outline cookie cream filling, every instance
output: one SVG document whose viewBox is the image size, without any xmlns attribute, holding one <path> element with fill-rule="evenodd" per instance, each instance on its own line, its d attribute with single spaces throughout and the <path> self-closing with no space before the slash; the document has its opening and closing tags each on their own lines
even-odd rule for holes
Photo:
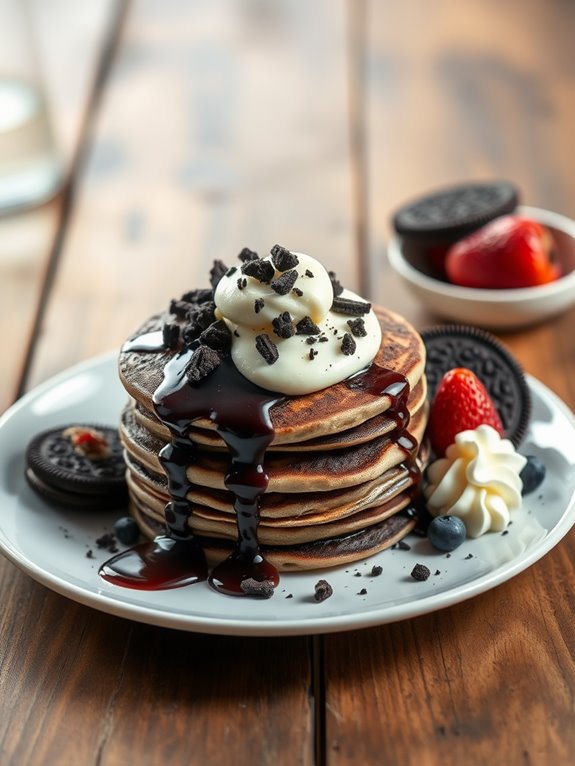
<svg viewBox="0 0 575 766">
<path fill-rule="evenodd" d="M 335 384 L 368 367 L 376 355 L 381 343 L 381 330 L 379 322 L 370 305 L 354 293 L 344 290 L 336 298 L 329 274 L 319 261 L 304 253 L 295 253 L 279 248 L 286 258 L 278 257 L 277 245 L 269 256 L 247 263 L 241 269 L 231 269 L 220 279 L 215 291 L 216 317 L 225 321 L 232 333 L 231 355 L 236 368 L 253 383 L 269 390 L 290 395 L 307 394 Z"/>
<path fill-rule="evenodd" d="M 429 483 L 425 490 L 428 511 L 434 516 L 452 515 L 461 518 L 465 524 L 468 537 L 477 537 L 488 531 L 503 531 L 510 521 L 510 514 L 521 506 L 522 482 L 519 475 L 526 462 L 526 458 L 516 452 L 510 440 L 502 439 L 492 426 L 482 425 L 475 429 L 461 432 L 455 438 L 455 443 L 447 447 L 446 456 L 432 463 L 429 467 L 427 473 Z"/>
</svg>

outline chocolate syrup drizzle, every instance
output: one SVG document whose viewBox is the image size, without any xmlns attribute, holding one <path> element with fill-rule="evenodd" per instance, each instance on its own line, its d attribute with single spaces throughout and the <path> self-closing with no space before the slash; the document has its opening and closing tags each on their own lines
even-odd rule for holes
<svg viewBox="0 0 575 766">
<path fill-rule="evenodd" d="M 231 595 L 243 595 L 242 582 L 250 577 L 258 581 L 271 580 L 275 587 L 279 581 L 278 570 L 261 554 L 257 532 L 261 497 L 266 490 L 269 478 L 264 465 L 265 451 L 275 436 L 269 411 L 286 396 L 257 387 L 239 373 L 228 355 L 218 368 L 198 383 L 189 383 L 185 371 L 194 347 L 176 353 L 165 366 L 163 381 L 154 394 L 153 401 L 157 416 L 170 431 L 172 440 L 160 451 L 160 460 L 167 475 L 170 500 L 165 510 L 166 534 L 117 554 L 101 566 L 100 575 L 107 581 L 126 587 L 151 590 L 178 587 L 205 580 L 216 590 Z M 232 553 L 209 573 L 201 542 L 192 532 L 188 523 L 193 507 L 187 497 L 192 487 L 186 469 L 195 462 L 197 448 L 187 436 L 192 423 L 199 418 L 209 418 L 228 447 L 230 462 L 224 485 L 233 494 L 238 536 Z M 389 396 L 392 404 L 386 413 L 395 420 L 394 441 L 405 453 L 405 464 L 417 481 L 419 473 L 416 465 L 417 441 L 406 431 L 409 421 L 408 407 L 409 384 L 405 376 L 374 364 L 344 381 L 349 388 L 366 391 L 375 396 Z M 161 331 L 145 334 L 125 344 L 122 351 L 156 352 L 164 350 Z"/>
</svg>

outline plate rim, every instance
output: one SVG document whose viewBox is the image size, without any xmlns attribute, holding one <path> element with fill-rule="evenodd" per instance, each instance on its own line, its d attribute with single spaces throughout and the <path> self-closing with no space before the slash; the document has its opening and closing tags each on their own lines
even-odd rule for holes
<svg viewBox="0 0 575 766">
<path fill-rule="evenodd" d="M 559 543 L 575 523 L 575 488 L 559 520 L 535 546 L 524 555 L 519 556 L 472 580 L 425 597 L 389 606 L 360 607 L 355 612 L 296 619 L 277 619 L 272 622 L 239 621 L 236 617 L 226 618 L 165 610 L 157 607 L 131 603 L 115 599 L 110 593 L 79 586 L 47 570 L 23 554 L 7 536 L 0 517 L 0 552 L 22 571 L 36 581 L 53 591 L 73 601 L 109 614 L 152 625 L 193 632 L 240 636 L 281 636 L 323 634 L 368 628 L 422 616 L 457 604 L 481 594 L 513 578 L 542 558 Z M 105 384 L 107 369 L 117 358 L 117 351 L 109 351 L 78 363 L 60 372 L 41 383 L 22 396 L 0 416 L 0 433 L 8 422 L 24 413 L 35 400 L 63 383 L 89 370 L 101 376 Z M 575 432 L 575 415 L 564 401 L 542 382 L 530 375 L 525 375 L 530 389 L 549 403 L 565 417 Z M 8 456 L 2 455 L 0 461 L 6 460 Z"/>
</svg>

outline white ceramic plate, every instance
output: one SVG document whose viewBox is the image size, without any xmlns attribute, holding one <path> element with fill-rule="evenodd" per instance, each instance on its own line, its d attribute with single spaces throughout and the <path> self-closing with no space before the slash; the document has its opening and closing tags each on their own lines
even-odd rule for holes
<svg viewBox="0 0 575 766">
<path fill-rule="evenodd" d="M 528 497 L 505 534 L 489 534 L 478 540 L 468 540 L 449 556 L 434 551 L 427 540 L 413 535 L 407 538 L 411 550 L 388 550 L 359 564 L 306 574 L 285 574 L 274 596 L 269 601 L 229 597 L 212 591 L 206 583 L 159 592 L 124 589 L 101 581 L 97 568 L 110 554 L 97 548 L 94 541 L 113 526 L 116 515 L 105 510 L 87 513 L 53 509 L 35 495 L 24 480 L 24 452 L 29 439 L 40 430 L 73 422 L 116 423 L 126 397 L 116 376 L 116 356 L 108 355 L 74 367 L 42 385 L 21 399 L 0 420 L 0 550 L 34 579 L 66 597 L 109 613 L 156 625 L 201 632 L 240 635 L 290 635 L 329 632 L 366 627 L 422 615 L 467 599 L 506 581 L 534 563 L 558 543 L 575 522 L 575 418 L 565 405 L 540 382 L 529 379 L 534 402 L 532 426 L 520 451 L 541 456 L 547 466 L 547 476 L 541 488 Z M 334 589 L 332 597 L 321 603 L 314 602 L 314 585 L 320 577 L 328 580 Z M 415 581 L 409 574 L 416 563 L 428 565 L 432 574 L 426 582 Z M 376 563 L 384 569 L 379 577 L 369 576 Z M 90 549 L 94 558 L 86 557 Z"/>
</svg>

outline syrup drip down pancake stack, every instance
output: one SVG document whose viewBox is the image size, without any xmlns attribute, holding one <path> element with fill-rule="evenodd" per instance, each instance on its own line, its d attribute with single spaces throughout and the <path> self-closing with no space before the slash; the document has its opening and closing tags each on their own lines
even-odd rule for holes
<svg viewBox="0 0 575 766">
<path fill-rule="evenodd" d="M 361 346 L 368 327 L 376 326 L 377 348 L 372 361 L 343 379 L 307 393 L 288 393 L 250 381 L 240 372 L 226 330 L 232 337 L 247 334 L 220 314 L 212 301 L 218 281 L 234 272 L 216 263 L 211 273 L 212 290 L 195 290 L 172 302 L 168 311 L 148 320 L 123 347 L 119 362 L 120 379 L 131 397 L 122 414 L 120 432 L 125 449 L 131 512 L 146 537 L 191 540 L 201 548 L 210 567 L 232 560 L 243 560 L 239 579 L 268 576 L 245 565 L 247 561 L 267 562 L 278 571 L 310 570 L 355 561 L 395 544 L 416 526 L 416 517 L 409 507 L 418 490 L 420 471 L 426 460 L 421 446 L 427 418 L 424 344 L 417 332 L 401 317 L 382 308 L 373 309 L 331 279 L 333 325 L 317 325 L 307 316 L 290 332 L 305 344 L 305 362 L 327 380 L 334 364 L 326 362 L 325 372 L 320 369 L 322 351 L 330 347 L 349 358 Z M 280 314 L 273 324 L 277 335 L 258 330 L 255 337 L 266 373 L 275 362 L 266 358 L 268 351 L 281 357 L 285 323 L 292 320 L 293 312 Z M 254 253 L 245 261 L 236 283 L 246 289 L 245 264 L 256 260 Z M 257 272 L 257 284 L 268 288 L 274 280 Z M 283 277 L 281 264 L 275 259 L 275 277 Z M 227 585 L 224 592 L 240 592 L 237 583 Z M 296 300 L 304 289 L 289 287 Z M 255 298 L 256 313 L 264 300 Z"/>
</svg>

